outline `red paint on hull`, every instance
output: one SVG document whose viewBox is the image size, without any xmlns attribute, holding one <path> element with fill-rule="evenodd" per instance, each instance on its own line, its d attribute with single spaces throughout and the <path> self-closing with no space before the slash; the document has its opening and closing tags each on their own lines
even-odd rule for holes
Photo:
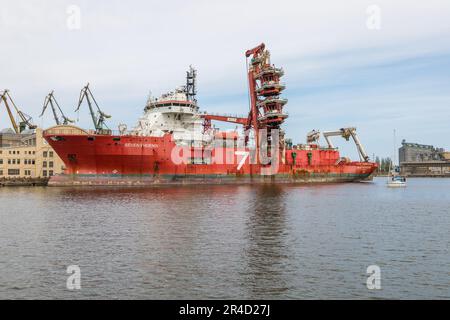
<svg viewBox="0 0 450 320">
<path fill-rule="evenodd" d="M 212 176 L 239 177 L 256 177 L 264 175 L 265 167 L 259 164 L 250 164 L 250 157 L 240 166 L 243 155 L 236 155 L 236 148 L 217 148 L 210 151 L 189 149 L 196 158 L 202 158 L 207 162 L 202 164 L 184 163 L 179 163 L 172 161 L 174 151 L 177 147 L 168 134 L 163 137 L 150 137 L 130 136 L 54 134 L 50 130 L 44 133 L 45 138 L 65 163 L 67 175 L 78 176 L 84 175 L 95 176 L 158 176 L 162 177 L 173 176 L 198 178 L 205 177 L 205 181 Z M 311 150 L 295 149 L 286 150 L 277 170 L 272 172 L 274 176 L 295 179 L 300 177 L 303 182 L 308 182 L 308 176 L 312 182 L 316 182 L 317 176 L 328 182 L 333 181 L 361 180 L 369 176 L 376 168 L 376 163 L 339 161 L 340 157 L 338 150 L 312 148 Z"/>
</svg>

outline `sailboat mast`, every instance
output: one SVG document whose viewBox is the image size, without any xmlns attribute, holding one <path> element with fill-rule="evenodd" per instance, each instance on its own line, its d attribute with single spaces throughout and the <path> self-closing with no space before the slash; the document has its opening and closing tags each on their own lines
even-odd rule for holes
<svg viewBox="0 0 450 320">
<path fill-rule="evenodd" d="M 396 130 L 395 128 L 393 132 L 394 138 L 394 142 L 393 147 L 394 145 L 393 161 L 393 167 L 395 168 L 397 162 L 396 155 Z"/>
</svg>

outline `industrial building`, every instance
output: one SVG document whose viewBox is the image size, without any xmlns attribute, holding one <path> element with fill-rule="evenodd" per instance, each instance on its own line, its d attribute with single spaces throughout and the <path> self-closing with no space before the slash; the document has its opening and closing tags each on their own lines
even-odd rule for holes
<svg viewBox="0 0 450 320">
<path fill-rule="evenodd" d="M 443 148 L 435 148 L 434 146 L 415 143 L 410 143 L 403 140 L 402 145 L 399 149 L 399 158 L 401 173 L 407 176 L 429 176 L 450 177 L 450 152 L 446 152 Z"/>
<path fill-rule="evenodd" d="M 0 131 L 0 180 L 40 179 L 45 179 L 62 172 L 64 168 L 64 164 L 51 147 L 43 138 L 42 129 L 38 128 L 31 130 L 26 130 L 21 133 L 15 133 L 12 129 L 7 129 Z"/>
<path fill-rule="evenodd" d="M 440 148 L 435 148 L 434 146 L 415 143 L 409 143 L 404 140 L 402 142 L 402 146 L 399 150 L 399 157 L 400 163 L 405 162 L 414 162 L 435 161 L 439 161 L 443 160 L 444 149 Z"/>
</svg>

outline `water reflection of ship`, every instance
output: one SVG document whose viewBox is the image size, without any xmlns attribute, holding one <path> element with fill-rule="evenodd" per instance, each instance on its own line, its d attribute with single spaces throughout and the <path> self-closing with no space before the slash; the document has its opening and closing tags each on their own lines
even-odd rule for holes
<svg viewBox="0 0 450 320">
<path fill-rule="evenodd" d="M 289 270 L 286 262 L 290 254 L 290 247 L 288 241 L 288 224 L 286 214 L 286 205 L 284 187 L 273 185 L 264 185 L 254 190 L 251 206 L 248 209 L 248 219 L 246 227 L 247 246 L 245 250 L 245 258 L 247 261 L 247 270 L 244 275 L 244 280 L 252 297 L 259 298 L 275 297 L 283 295 L 289 290 L 289 280 L 288 273 L 295 270 Z"/>
</svg>

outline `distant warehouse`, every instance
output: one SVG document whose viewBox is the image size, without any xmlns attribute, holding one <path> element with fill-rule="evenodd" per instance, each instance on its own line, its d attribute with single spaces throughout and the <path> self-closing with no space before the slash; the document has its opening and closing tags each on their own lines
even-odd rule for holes
<svg viewBox="0 0 450 320">
<path fill-rule="evenodd" d="M 409 143 L 404 140 L 402 142 L 402 146 L 399 150 L 399 158 L 401 173 L 408 176 L 446 176 L 450 177 L 450 152 L 446 152 L 443 148 L 435 148 L 434 146 L 415 143 Z"/>
</svg>

